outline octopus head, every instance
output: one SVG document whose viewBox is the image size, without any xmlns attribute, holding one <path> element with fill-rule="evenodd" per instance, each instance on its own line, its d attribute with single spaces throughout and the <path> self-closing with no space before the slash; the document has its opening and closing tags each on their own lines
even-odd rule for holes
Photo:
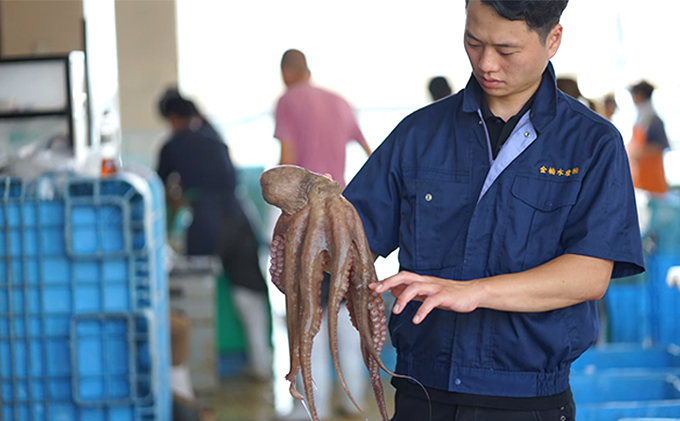
<svg viewBox="0 0 680 421">
<path fill-rule="evenodd" d="M 260 179 L 263 197 L 266 202 L 274 206 L 278 207 L 284 212 L 288 214 L 294 214 L 305 206 L 309 201 L 310 195 L 322 195 L 326 193 L 335 194 L 341 194 L 341 189 L 338 183 L 326 177 L 297 166 L 289 165 L 283 165 L 271 169 L 263 173 Z"/>
</svg>

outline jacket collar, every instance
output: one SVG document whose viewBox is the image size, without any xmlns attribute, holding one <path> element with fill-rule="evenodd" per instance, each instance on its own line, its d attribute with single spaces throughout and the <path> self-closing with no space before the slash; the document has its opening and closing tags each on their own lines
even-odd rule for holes
<svg viewBox="0 0 680 421">
<path fill-rule="evenodd" d="M 536 93 L 536 97 L 533 105 L 530 117 L 533 124 L 537 131 L 541 131 L 556 117 L 556 103 L 557 93 L 556 78 L 553 66 L 551 62 L 549 62 L 543 74 L 541 83 Z M 482 100 L 484 92 L 474 76 L 472 75 L 464 91 L 463 107 L 463 111 L 477 113 L 481 108 Z"/>
</svg>

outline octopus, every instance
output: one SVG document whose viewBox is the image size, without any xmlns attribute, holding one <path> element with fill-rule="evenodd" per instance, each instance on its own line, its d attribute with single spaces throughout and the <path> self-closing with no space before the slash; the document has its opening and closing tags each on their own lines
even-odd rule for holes
<svg viewBox="0 0 680 421">
<path fill-rule="evenodd" d="M 362 411 L 346 385 L 339 362 L 337 329 L 338 313 L 341 303 L 345 298 L 352 324 L 360 333 L 362 357 L 369 373 L 372 386 L 383 421 L 388 420 L 380 374 L 380 368 L 394 376 L 400 377 L 386 368 L 380 358 L 380 353 L 387 336 L 385 306 L 381 296 L 368 288 L 369 284 L 377 281 L 372 255 L 359 217 L 354 207 L 343 197 L 340 185 L 326 177 L 296 166 L 285 165 L 273 168 L 263 173 L 260 179 L 263 196 L 266 202 L 279 208 L 282 212 L 276 224 L 271 245 L 271 260 L 270 271 L 272 282 L 286 297 L 287 325 L 291 368 L 285 378 L 290 382 L 290 394 L 297 399 L 304 400 L 304 396 L 295 388 L 295 377 L 301 371 L 308 409 L 313 420 L 318 421 L 314 400 L 311 361 L 313 340 L 320 328 L 322 320 L 320 290 L 324 268 L 331 274 L 328 308 L 328 321 L 329 341 L 333 363 L 340 384 L 355 406 Z"/>
</svg>

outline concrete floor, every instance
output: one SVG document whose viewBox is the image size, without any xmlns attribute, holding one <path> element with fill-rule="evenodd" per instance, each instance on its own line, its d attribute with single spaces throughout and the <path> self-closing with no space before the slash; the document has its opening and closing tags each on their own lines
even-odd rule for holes
<svg viewBox="0 0 680 421">
<path fill-rule="evenodd" d="M 199 393 L 199 399 L 215 412 L 215 421 L 274 421 L 278 419 L 275 406 L 274 387 L 273 382 L 257 382 L 243 378 L 233 378 L 223 380 L 220 388 L 206 393 Z M 363 406 L 368 421 L 377 421 L 381 420 L 372 390 L 368 387 Z M 394 388 L 389 384 L 389 379 L 384 379 L 384 386 L 386 402 L 389 415 L 393 413 Z M 361 417 L 343 417 L 338 415 L 330 421 L 361 421 Z M 340 389 L 333 392 L 341 393 Z"/>
</svg>

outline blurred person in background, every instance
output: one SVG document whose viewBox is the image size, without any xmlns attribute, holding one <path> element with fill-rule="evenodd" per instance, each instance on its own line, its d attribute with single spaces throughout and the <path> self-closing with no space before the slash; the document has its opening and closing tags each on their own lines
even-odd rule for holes
<svg viewBox="0 0 680 421">
<path fill-rule="evenodd" d="M 618 105 L 612 92 L 604 97 L 603 104 L 603 115 L 607 120 L 612 121 L 614 115 L 618 108 Z"/>
<path fill-rule="evenodd" d="M 266 380 L 271 377 L 272 353 L 269 337 L 269 310 L 266 284 L 260 267 L 258 254 L 259 242 L 235 194 L 237 182 L 236 172 L 230 158 L 228 147 L 213 127 L 198 111 L 193 102 L 183 98 L 175 89 L 169 89 L 159 102 L 159 111 L 172 128 L 172 134 L 161 149 L 157 172 L 166 185 L 174 179 L 181 185 L 182 194 L 192 210 L 193 218 L 186 235 L 186 254 L 192 256 L 219 255 L 226 274 L 232 285 L 232 296 L 246 334 L 248 349 L 248 372 L 255 380 Z"/>
<path fill-rule="evenodd" d="M 352 140 L 357 141 L 369 156 L 371 151 L 359 127 L 350 105 L 342 97 L 310 84 L 311 74 L 304 54 L 300 50 L 290 49 L 283 54 L 281 62 L 281 74 L 287 90 L 279 100 L 276 109 L 274 137 L 281 142 L 281 165 L 287 164 L 300 166 L 317 173 L 329 175 L 344 188 L 346 183 L 344 177 L 346 144 Z M 324 319 L 315 340 L 312 357 L 312 376 L 316 385 L 315 401 L 320 419 L 331 419 L 332 379 L 326 310 L 328 301 L 330 276 L 326 273 L 322 283 L 321 302 L 324 309 Z M 347 308 L 343 302 L 338 317 L 338 332 L 341 364 L 350 393 L 360 402 L 364 395 L 367 377 L 360 350 L 360 336 L 351 324 Z M 296 400 L 292 413 L 280 419 L 293 420 L 309 420 L 307 412 L 300 402 Z M 348 415 L 359 415 L 357 410 L 346 395 L 342 394 L 339 411 Z"/>
<path fill-rule="evenodd" d="M 575 79 L 568 77 L 559 77 L 556 82 L 558 89 L 567 94 L 573 98 L 578 100 L 589 107 L 591 110 L 596 111 L 595 104 L 591 100 L 584 97 L 581 92 L 577 82 Z"/>
<path fill-rule="evenodd" d="M 285 52 L 281 61 L 281 69 L 282 77 L 287 89 L 284 95 L 279 99 L 276 109 L 276 125 L 274 137 L 281 142 L 281 152 L 280 165 L 291 164 L 300 166 L 317 173 L 328 174 L 344 188 L 346 183 L 344 177 L 346 144 L 353 140 L 359 143 L 368 156 L 371 151 L 359 127 L 351 107 L 343 98 L 331 92 L 315 86 L 310 82 L 311 74 L 304 54 L 298 50 L 291 49 Z"/>
<path fill-rule="evenodd" d="M 652 104 L 652 94 L 656 88 L 646 81 L 642 81 L 629 88 L 638 113 L 631 140 L 627 146 L 634 186 L 639 189 L 660 195 L 667 191 L 663 159 L 664 151 L 669 145 L 663 122 L 658 115 Z"/>
<path fill-rule="evenodd" d="M 432 100 L 434 102 L 446 97 L 452 94 L 452 89 L 446 78 L 442 76 L 437 76 L 432 78 L 431 78 L 428 85 L 428 89 Z"/>
</svg>

